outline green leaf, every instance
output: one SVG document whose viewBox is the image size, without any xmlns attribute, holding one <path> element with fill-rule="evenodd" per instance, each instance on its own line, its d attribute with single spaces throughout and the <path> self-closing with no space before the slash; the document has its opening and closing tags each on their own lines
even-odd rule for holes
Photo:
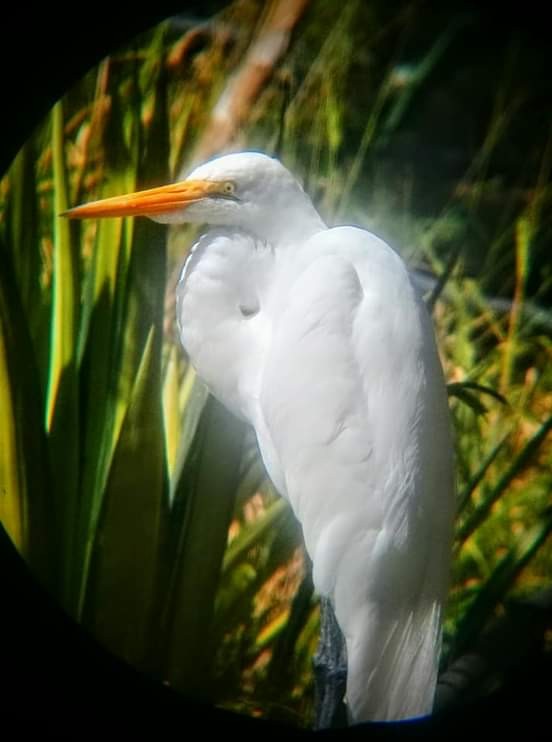
<svg viewBox="0 0 552 742">
<path fill-rule="evenodd" d="M 476 415 L 484 415 L 487 411 L 487 409 L 476 396 L 467 390 L 462 385 L 448 384 L 447 389 L 449 396 L 455 397 L 472 409 Z"/>
<path fill-rule="evenodd" d="M 482 630 L 493 614 L 498 604 L 513 585 L 520 572 L 530 561 L 545 541 L 552 530 L 552 509 L 548 509 L 531 529 L 526 533 L 510 548 L 508 552 L 499 562 L 490 576 L 477 593 L 473 602 L 458 627 L 454 642 L 454 653 L 457 657 L 466 651 L 474 639 Z"/>
<path fill-rule="evenodd" d="M 209 397 L 209 393 L 205 385 L 198 379 L 192 366 L 188 365 L 180 390 L 179 408 L 184 411 L 183 418 L 180 423 L 180 431 L 179 444 L 170 489 L 170 502 L 173 502 L 194 440 L 203 411 Z"/>
<path fill-rule="evenodd" d="M 113 396 L 114 400 L 114 423 L 113 434 L 116 439 L 124 415 L 150 324 L 154 323 L 157 329 L 161 330 L 163 319 L 164 290 L 166 279 L 165 265 L 166 259 L 166 230 L 164 226 L 145 219 L 139 219 L 134 226 L 132 245 L 127 267 L 124 273 L 125 284 L 121 291 L 121 295 L 124 299 L 117 336 L 117 350 L 114 356 L 115 375 Z M 159 332 L 157 342 L 161 342 L 162 338 Z"/>
<path fill-rule="evenodd" d="M 510 466 L 499 479 L 495 486 L 490 490 L 486 496 L 473 512 L 462 524 L 458 529 L 456 535 L 456 540 L 458 547 L 469 537 L 488 515 L 493 505 L 501 496 L 515 477 L 521 473 L 528 465 L 537 452 L 552 428 L 552 415 L 540 427 L 515 458 Z"/>
<path fill-rule="evenodd" d="M 50 352 L 46 406 L 46 428 L 49 434 L 53 481 L 56 498 L 56 509 L 60 530 L 61 564 L 63 568 L 62 600 L 66 608 L 71 610 L 72 600 L 71 567 L 75 561 L 75 539 L 78 497 L 79 453 L 78 386 L 77 355 L 76 350 L 80 292 L 79 281 L 79 255 L 72 243 L 69 222 L 58 215 L 68 209 L 67 181 L 65 172 L 63 107 L 61 101 L 54 106 L 52 113 L 52 141 L 54 196 L 54 252 L 52 309 L 50 327 Z"/>
<path fill-rule="evenodd" d="M 508 432 L 498 443 L 484 460 L 480 467 L 466 485 L 462 491 L 458 496 L 458 508 L 457 512 L 461 513 L 469 501 L 473 492 L 483 480 L 488 470 L 504 446 L 510 435 Z"/>
<path fill-rule="evenodd" d="M 4 313 L 5 298 L 2 294 L 2 313 L 0 317 L 0 407 L 2 411 L 0 426 L 0 518 L 16 547 L 25 554 L 28 547 L 28 539 L 26 518 L 28 510 L 27 495 L 24 479 L 25 471 L 20 469 L 16 406 L 16 391 L 14 383 L 13 359 L 9 357 L 13 344 L 8 336 L 9 326 L 6 321 L 10 315 Z"/>
<path fill-rule="evenodd" d="M 508 405 L 507 399 L 497 391 L 491 387 L 470 381 L 465 381 L 461 382 L 456 382 L 447 384 L 447 391 L 450 396 L 456 396 L 460 397 L 462 393 L 467 390 L 476 391 L 490 396 L 501 403 L 501 404 Z"/>
<path fill-rule="evenodd" d="M 453 19 L 445 30 L 437 36 L 428 52 L 413 68 L 409 84 L 403 87 L 399 95 L 397 95 L 382 127 L 382 143 L 386 142 L 391 135 L 396 131 L 409 108 L 416 94 L 438 64 L 458 33 L 467 22 L 468 16 L 458 15 Z"/>
<path fill-rule="evenodd" d="M 41 387 L 29 330 L 19 294 L 12 262 L 5 246 L 0 243 L 0 508 L 0 519 L 17 547 L 41 581 L 51 589 L 55 587 L 57 533 L 55 528 L 53 500 L 46 439 L 43 424 L 43 400 L 41 396 Z"/>
<path fill-rule="evenodd" d="M 163 387 L 163 415 L 167 462 L 169 477 L 172 477 L 175 470 L 179 441 L 180 441 L 181 418 L 179 404 L 178 351 L 175 345 L 171 345 L 168 358 Z"/>
<path fill-rule="evenodd" d="M 534 224 L 529 216 L 524 215 L 518 218 L 516 224 L 516 279 L 514 295 L 509 316 L 508 336 L 504 345 L 502 364 L 501 382 L 502 388 L 506 388 L 510 385 L 516 360 L 520 352 L 520 331 L 522 323 L 523 306 L 525 301 L 526 287 L 529 275 L 531 250 L 534 239 Z"/>
<path fill-rule="evenodd" d="M 434 310 L 438 300 L 450 279 L 465 246 L 461 242 L 452 248 L 449 255 L 445 266 L 441 274 L 438 278 L 434 286 L 427 296 L 424 296 L 424 300 L 427 307 L 430 312 Z"/>
<path fill-rule="evenodd" d="M 172 518 L 178 521 L 179 527 L 176 555 L 170 589 L 168 612 L 170 619 L 166 648 L 167 676 L 171 684 L 180 689 L 199 695 L 207 693 L 211 673 L 214 650 L 209 641 L 223 557 L 227 542 L 229 524 L 233 513 L 236 491 L 239 481 L 244 425 L 231 415 L 218 401 L 210 397 L 205 405 L 194 441 L 176 493 Z"/>
<path fill-rule="evenodd" d="M 46 424 L 49 431 L 54 427 L 54 414 L 59 414 L 56 409 L 60 405 L 74 406 L 74 392 L 75 378 L 63 377 L 70 371 L 74 377 L 76 329 L 78 324 L 79 292 L 77 255 L 71 244 L 70 226 L 68 220 L 58 216 L 68 208 L 67 186 L 64 153 L 63 112 L 62 103 L 58 102 L 54 107 L 52 114 L 54 201 L 54 251 L 53 294 L 51 328 L 51 349 L 47 397 Z M 68 388 L 66 393 L 64 386 L 64 381 Z"/>
<path fill-rule="evenodd" d="M 90 557 L 112 455 L 128 405 L 133 383 L 145 342 L 145 337 L 153 318 L 144 313 L 144 329 L 140 344 L 133 336 L 134 329 L 128 326 L 125 312 L 129 299 L 129 272 L 134 225 L 134 219 L 105 219 L 98 222 L 95 245 L 85 285 L 83 313 L 79 341 L 79 350 L 83 429 L 82 434 L 82 457 L 81 488 L 76 537 L 77 553 L 73 563 L 73 598 L 77 615 L 81 614 L 88 576 Z M 110 137 L 105 134 L 106 148 L 114 164 L 104 182 L 100 197 L 118 195 L 135 189 L 136 173 L 124 143 L 121 120 L 115 121 L 113 112 L 106 125 Z M 134 364 L 132 372 L 125 369 L 123 378 L 123 350 L 126 342 L 133 344 Z M 114 91 L 115 108 L 120 107 L 119 96 Z M 125 384 L 125 393 L 121 394 L 121 387 Z"/>
<path fill-rule="evenodd" d="M 39 221 L 36 170 L 36 154 L 32 139 L 25 144 L 16 157 L 10 169 L 9 178 L 9 189 L 6 200 L 5 221 L 7 247 L 11 248 L 11 257 L 20 297 L 31 335 L 36 346 L 43 352 L 48 339 L 48 331 L 45 321 L 48 315 L 45 311 L 48 303 L 46 292 L 42 291 L 40 285 L 43 266 L 39 238 Z"/>
<path fill-rule="evenodd" d="M 97 305 L 102 314 L 97 320 L 102 323 L 95 329 L 98 333 L 110 317 L 114 324 L 107 332 L 107 338 L 96 337 L 100 345 L 90 345 L 89 363 L 86 373 L 89 406 L 99 405 L 91 414 L 86 447 L 98 452 L 85 469 L 85 494 L 81 516 L 81 538 L 85 548 L 81 578 L 81 600 L 85 590 L 91 545 L 94 541 L 97 522 L 102 505 L 108 470 L 128 407 L 147 336 L 147 327 L 156 326 L 154 354 L 160 355 L 162 318 L 165 276 L 165 230 L 158 224 L 142 222 L 134 227 L 131 253 L 127 261 L 123 245 L 119 244 L 122 259 L 119 265 L 113 265 L 104 275 L 106 280 L 115 278 L 119 288 L 110 300 L 106 296 L 104 306 Z M 98 386 L 103 392 L 97 400 L 95 394 L 98 378 L 104 386 Z M 103 353 L 109 361 L 102 366 Z M 109 246 L 105 241 L 100 250 L 106 250 Z"/>
<path fill-rule="evenodd" d="M 113 456 L 104 495 L 100 520 L 94 541 L 83 621 L 108 648 L 128 661 L 143 666 L 148 656 L 158 568 L 166 514 L 163 507 L 166 485 L 164 461 L 163 426 L 160 399 L 160 355 L 152 327 L 149 334 L 130 402 Z"/>
<path fill-rule="evenodd" d="M 83 610 L 93 544 L 97 543 L 98 520 L 103 508 L 108 474 L 131 397 L 149 329 L 153 323 L 157 330 L 154 340 L 156 356 L 160 354 L 165 277 L 165 228 L 148 220 L 112 220 L 100 220 L 86 295 L 86 309 L 81 338 L 81 369 L 87 426 L 85 430 L 81 503 L 78 536 L 80 551 L 75 571 L 78 612 Z M 145 173 L 160 172 L 162 181 L 167 178 L 167 152 L 168 132 L 164 94 L 158 89 L 151 127 L 157 148 L 149 147 L 149 137 L 141 138 L 140 119 L 137 110 L 125 104 L 118 82 L 120 73 L 111 64 L 105 68 L 111 75 L 112 110 L 108 118 L 104 140 L 106 158 L 112 165 L 109 178 L 104 185 L 102 196 L 120 194 L 134 189 Z"/>
<path fill-rule="evenodd" d="M 83 314 L 79 339 L 79 356 L 84 419 L 82 448 L 81 501 L 78 529 L 78 557 L 75 561 L 75 577 L 78 611 L 82 606 L 91 546 L 96 528 L 112 454 L 126 410 L 148 331 L 153 320 L 149 304 L 143 301 L 144 312 L 130 310 L 131 305 L 140 304 L 141 298 L 132 295 L 139 288 L 130 271 L 140 274 L 140 266 L 135 263 L 135 220 L 106 219 L 98 222 L 94 249 L 88 268 L 85 282 Z M 127 64 L 118 65 L 109 60 L 103 61 L 98 77 L 98 92 L 90 126 L 97 149 L 102 157 L 102 185 L 97 197 L 107 197 L 135 190 L 137 186 L 140 119 L 131 103 L 132 81 Z M 155 277 L 148 277 L 147 269 L 142 280 L 149 294 Z M 156 285 L 153 291 L 158 292 L 163 288 Z M 136 61 L 129 65 L 132 72 Z"/>
<path fill-rule="evenodd" d="M 160 329 L 163 321 L 166 274 L 166 227 L 143 217 L 133 221 L 132 236 L 128 243 L 131 247 L 128 260 L 128 271 L 122 275 L 121 294 L 124 298 L 120 330 L 120 343 L 116 376 L 117 384 L 116 388 L 115 435 L 118 431 L 143 349 L 146 336 L 151 322 Z M 144 74 L 149 78 L 153 111 L 148 127 L 138 127 L 138 133 L 142 135 L 134 138 L 137 146 L 136 157 L 136 179 L 137 187 L 165 182 L 169 180 L 168 162 L 169 134 L 167 112 L 165 69 L 161 45 L 164 35 L 164 25 L 155 32 L 145 66 L 150 70 L 145 73 L 143 63 L 134 68 L 135 77 Z M 129 124 L 129 128 L 136 127 L 136 114 Z"/>
</svg>

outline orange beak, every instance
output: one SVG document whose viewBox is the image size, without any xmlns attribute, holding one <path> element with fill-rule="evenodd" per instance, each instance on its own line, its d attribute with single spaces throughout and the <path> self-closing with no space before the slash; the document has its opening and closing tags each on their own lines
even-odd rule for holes
<svg viewBox="0 0 552 742">
<path fill-rule="evenodd" d="M 89 218 L 135 216 L 152 216 L 180 211 L 191 204 L 213 195 L 224 196 L 223 183 L 204 180 L 193 180 L 176 183 L 92 202 L 70 209 L 61 215 L 70 218 Z"/>
</svg>

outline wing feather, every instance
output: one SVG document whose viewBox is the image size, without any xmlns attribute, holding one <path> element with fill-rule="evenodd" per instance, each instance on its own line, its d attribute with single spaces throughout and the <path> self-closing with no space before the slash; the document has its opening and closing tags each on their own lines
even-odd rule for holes
<svg viewBox="0 0 552 742">
<path fill-rule="evenodd" d="M 302 523 L 306 546 L 313 561 L 313 577 L 317 591 L 332 598 L 337 617 L 346 638 L 350 659 L 347 695 L 354 718 L 400 718 L 428 712 L 433 697 L 440 632 L 440 618 L 448 577 L 450 530 L 453 506 L 448 408 L 442 374 L 429 319 L 400 258 L 387 245 L 369 233 L 353 228 L 338 228 L 319 233 L 285 257 L 277 296 L 281 311 L 274 319 L 260 387 L 258 420 L 255 425 L 263 458 Z"/>
</svg>

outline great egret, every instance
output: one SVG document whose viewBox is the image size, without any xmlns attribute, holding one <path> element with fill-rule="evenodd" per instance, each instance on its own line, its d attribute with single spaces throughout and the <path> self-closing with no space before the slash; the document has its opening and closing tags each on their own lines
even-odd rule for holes
<svg viewBox="0 0 552 742">
<path fill-rule="evenodd" d="M 438 668 L 443 607 L 448 585 L 454 503 L 452 443 L 446 390 L 430 319 L 401 258 L 385 242 L 365 230 L 350 226 L 327 228 L 299 183 L 278 160 L 253 152 L 224 155 L 199 166 L 182 182 L 79 206 L 67 213 L 73 218 L 144 215 L 161 222 L 199 222 L 214 226 L 199 238 L 185 264 L 177 292 L 177 317 L 181 340 L 200 378 L 223 404 L 254 427 L 265 467 L 276 488 L 290 503 L 303 528 L 306 547 L 313 564 L 313 581 L 318 592 L 329 599 L 346 641 L 347 663 L 346 701 L 351 721 L 394 720 L 428 714 L 432 708 Z"/>
</svg>

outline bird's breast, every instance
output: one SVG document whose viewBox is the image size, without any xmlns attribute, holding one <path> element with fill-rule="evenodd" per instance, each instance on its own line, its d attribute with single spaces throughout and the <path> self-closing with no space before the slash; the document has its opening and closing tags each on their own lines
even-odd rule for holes
<svg viewBox="0 0 552 742">
<path fill-rule="evenodd" d="M 269 341 L 271 325 L 266 306 L 266 299 L 273 270 L 273 252 L 253 237 L 239 230 L 216 229 L 208 232 L 198 240 L 185 264 L 177 290 L 177 320 L 182 343 L 197 373 L 217 398 L 237 415 L 251 422 L 255 401 L 258 397 L 258 389 L 264 354 Z"/>
</svg>

